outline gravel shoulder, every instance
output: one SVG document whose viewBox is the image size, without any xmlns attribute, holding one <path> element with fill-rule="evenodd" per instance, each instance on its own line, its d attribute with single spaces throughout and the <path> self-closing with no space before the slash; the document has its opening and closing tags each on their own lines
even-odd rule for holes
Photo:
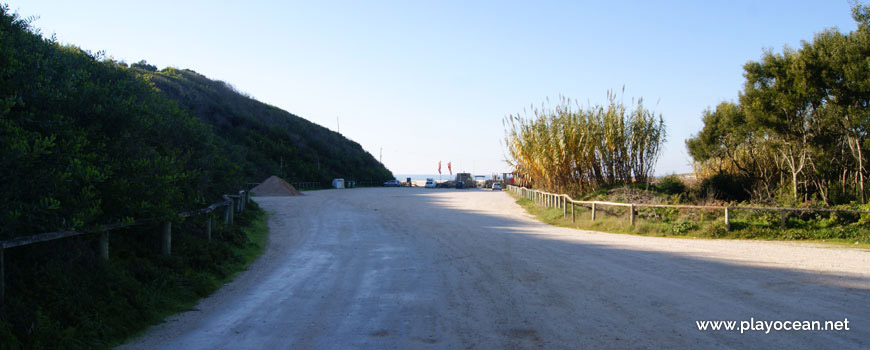
<svg viewBox="0 0 870 350">
<path fill-rule="evenodd" d="M 362 189 L 311 191 L 300 197 L 264 197 L 255 200 L 270 213 L 270 243 L 262 257 L 234 281 L 201 302 L 191 311 L 173 316 L 122 347 L 126 349 L 393 348 L 485 349 L 498 348 L 868 348 L 870 339 L 870 251 L 812 244 L 731 240 L 676 239 L 600 233 L 550 226 L 534 220 L 505 193 L 479 190 L 453 190 L 410 188 L 370 188 Z M 699 331 L 694 322 L 701 320 L 850 320 L 851 331 L 751 332 Z"/>
</svg>

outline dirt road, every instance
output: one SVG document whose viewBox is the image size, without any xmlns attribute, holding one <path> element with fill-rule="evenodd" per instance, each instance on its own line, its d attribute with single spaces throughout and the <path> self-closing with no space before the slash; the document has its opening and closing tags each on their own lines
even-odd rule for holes
<svg viewBox="0 0 870 350">
<path fill-rule="evenodd" d="M 506 193 L 475 190 L 376 188 L 307 192 L 305 197 L 256 199 L 270 214 L 270 244 L 263 256 L 233 282 L 197 305 L 197 310 L 174 316 L 122 348 L 135 349 L 390 349 L 615 348 L 870 348 L 870 251 L 799 244 L 750 241 L 671 239 L 588 232 L 543 225 L 529 217 Z M 850 331 L 718 331 L 698 331 L 696 320 L 751 320 L 810 321 L 849 320 Z"/>
</svg>

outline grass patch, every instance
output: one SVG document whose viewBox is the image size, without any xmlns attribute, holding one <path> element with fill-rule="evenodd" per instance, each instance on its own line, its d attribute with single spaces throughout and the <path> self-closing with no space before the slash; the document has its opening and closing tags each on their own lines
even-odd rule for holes
<svg viewBox="0 0 870 350">
<path fill-rule="evenodd" d="M 236 216 L 234 225 L 226 227 L 216 218 L 211 242 L 205 238 L 205 216 L 193 217 L 173 225 L 172 256 L 160 256 L 159 227 L 141 226 L 131 230 L 112 231 L 110 238 L 110 258 L 108 262 L 101 261 L 96 252 L 97 238 L 90 235 L 10 249 L 6 253 L 7 275 L 7 297 L 0 313 L 0 349 L 109 349 L 142 332 L 151 325 L 162 322 L 165 317 L 192 308 L 199 299 L 212 293 L 249 266 L 264 251 L 268 234 L 265 212 L 254 203 L 246 206 L 246 211 Z"/>
<path fill-rule="evenodd" d="M 239 273 L 245 270 L 261 255 L 264 250 L 268 240 L 268 232 L 267 216 L 264 211 L 260 210 L 261 215 L 255 216 L 248 225 L 241 227 L 247 238 L 246 244 L 239 246 L 233 246 L 232 249 L 235 255 L 241 258 L 236 265 L 230 265 L 228 270 L 233 271 L 232 276 L 228 276 L 224 281 L 230 281 Z"/>
<path fill-rule="evenodd" d="M 629 225 L 629 208 L 602 206 L 596 208 L 596 221 L 591 221 L 591 209 L 577 204 L 573 222 L 570 204 L 564 217 L 562 208 L 547 208 L 537 205 L 531 200 L 509 192 L 526 211 L 545 223 L 558 226 L 603 232 L 665 237 L 719 238 L 796 241 L 807 241 L 862 248 L 870 248 L 870 230 L 864 220 L 844 224 L 829 215 L 804 215 L 788 218 L 786 228 L 779 228 L 779 215 L 762 214 L 737 210 L 731 219 L 731 230 L 726 230 L 722 211 L 703 211 L 683 209 L 640 208 L 635 219 L 635 226 Z"/>
</svg>

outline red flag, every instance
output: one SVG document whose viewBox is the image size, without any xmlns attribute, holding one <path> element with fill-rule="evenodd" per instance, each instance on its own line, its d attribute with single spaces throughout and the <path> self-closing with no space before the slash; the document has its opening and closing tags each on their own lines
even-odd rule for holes
<svg viewBox="0 0 870 350">
<path fill-rule="evenodd" d="M 452 175 L 452 171 L 451 162 L 448 162 L 448 169 L 450 173 L 450 175 Z"/>
<path fill-rule="evenodd" d="M 439 161 L 438 164 L 438 173 L 441 174 L 441 161 Z"/>
</svg>

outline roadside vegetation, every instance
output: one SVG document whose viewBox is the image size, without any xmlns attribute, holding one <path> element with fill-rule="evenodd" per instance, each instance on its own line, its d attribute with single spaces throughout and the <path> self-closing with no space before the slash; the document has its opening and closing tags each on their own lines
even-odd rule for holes
<svg viewBox="0 0 870 350">
<path fill-rule="evenodd" d="M 628 209 L 623 207 L 597 206 L 595 220 L 591 221 L 591 210 L 589 206 L 577 205 L 573 220 L 570 205 L 565 216 L 561 208 L 546 208 L 535 204 L 532 200 L 511 194 L 525 210 L 543 222 L 554 225 L 596 231 L 664 237 L 720 238 L 774 240 L 806 240 L 870 248 L 870 231 L 868 227 L 870 215 L 865 214 L 861 216 L 848 214 L 812 213 L 791 215 L 787 220 L 785 229 L 780 227 L 780 216 L 775 213 L 762 213 L 736 210 L 732 211 L 730 231 L 726 229 L 722 210 L 677 209 L 669 208 L 638 208 L 634 226 L 629 223 Z M 671 204 L 680 201 L 658 188 L 650 189 L 637 186 L 621 186 L 612 188 L 603 188 L 582 198 L 576 199 L 621 202 Z"/>
<path fill-rule="evenodd" d="M 608 106 L 591 106 L 583 109 L 576 101 L 562 97 L 555 106 L 532 107 L 530 114 L 509 115 L 505 120 L 506 134 L 506 144 L 509 156 L 508 162 L 513 167 L 517 179 L 524 185 L 566 193 L 582 193 L 599 187 L 625 183 L 646 182 L 650 179 L 666 136 L 662 117 L 644 108 L 643 100 L 639 99 L 635 108 L 628 107 L 612 93 L 608 92 Z"/>
<path fill-rule="evenodd" d="M 146 226 L 112 232 L 109 262 L 101 261 L 96 251 L 97 239 L 93 234 L 11 249 L 6 252 L 7 270 L 7 288 L 0 326 L 0 346 L 4 349 L 78 349 L 111 348 L 177 312 L 190 310 L 199 299 L 212 293 L 248 266 L 264 249 L 267 239 L 266 213 L 252 202 L 236 219 L 233 226 L 215 225 L 211 242 L 205 238 L 205 221 L 202 215 L 174 225 L 172 256 L 160 256 L 158 225 Z"/>
<path fill-rule="evenodd" d="M 182 219 L 176 213 L 202 208 L 276 172 L 298 181 L 321 181 L 335 176 L 380 180 L 392 179 L 392 174 L 354 142 L 317 125 L 237 93 L 229 84 L 213 81 L 191 71 L 170 68 L 159 71 L 144 61 L 130 65 L 41 36 L 28 18 L 21 18 L 2 5 L 0 9 L 0 218 L 0 240 L 55 231 L 77 231 L 144 218 L 173 221 L 172 256 L 160 256 L 159 227 L 146 225 L 111 232 L 109 261 L 103 263 L 96 254 L 96 235 L 87 235 L 7 249 L 4 253 L 6 296 L 0 307 L 0 349 L 75 349 L 108 348 L 177 311 L 190 308 L 197 299 L 210 293 L 250 263 L 265 246 L 265 214 L 251 204 L 231 228 L 217 224 L 211 242 L 204 238 L 204 215 Z"/>
<path fill-rule="evenodd" d="M 760 61 L 751 61 L 744 66 L 745 83 L 737 101 L 723 103 L 703 113 L 704 128 L 686 143 L 695 164 L 695 172 L 699 178 L 729 185 L 712 187 L 712 196 L 718 199 L 793 206 L 867 203 L 870 147 L 870 67 L 870 8 L 857 4 L 853 9 L 853 17 L 858 24 L 858 30 L 844 34 L 834 29 L 823 31 L 797 49 L 787 47 L 781 52 L 765 51 Z"/>
<path fill-rule="evenodd" d="M 533 108 L 531 117 L 512 115 L 506 118 L 506 147 L 519 184 L 551 192 L 568 194 L 577 199 L 632 203 L 825 208 L 868 210 L 868 164 L 870 149 L 870 8 L 856 3 L 852 10 L 859 29 L 844 34 L 832 29 L 821 32 L 797 49 L 785 47 L 781 53 L 765 51 L 760 61 L 751 61 L 744 66 L 746 82 L 737 102 L 725 102 L 703 113 L 704 129 L 685 142 L 694 162 L 694 174 L 654 179 L 651 175 L 666 134 L 664 124 L 640 103 L 630 112 L 609 93 L 609 105 L 580 109 L 564 98 L 553 108 Z M 634 228 L 621 218 L 628 209 L 603 208 L 602 216 L 592 223 L 586 211 L 578 211 L 577 226 L 588 229 L 658 235 L 775 239 L 808 239 L 866 243 L 870 234 L 870 215 L 822 212 L 790 214 L 782 228 L 779 213 L 736 210 L 731 218 L 731 231 L 726 231 L 721 211 L 701 214 L 697 210 L 640 208 Z M 562 209 L 531 209 L 545 221 L 559 223 L 551 214 Z"/>
</svg>

